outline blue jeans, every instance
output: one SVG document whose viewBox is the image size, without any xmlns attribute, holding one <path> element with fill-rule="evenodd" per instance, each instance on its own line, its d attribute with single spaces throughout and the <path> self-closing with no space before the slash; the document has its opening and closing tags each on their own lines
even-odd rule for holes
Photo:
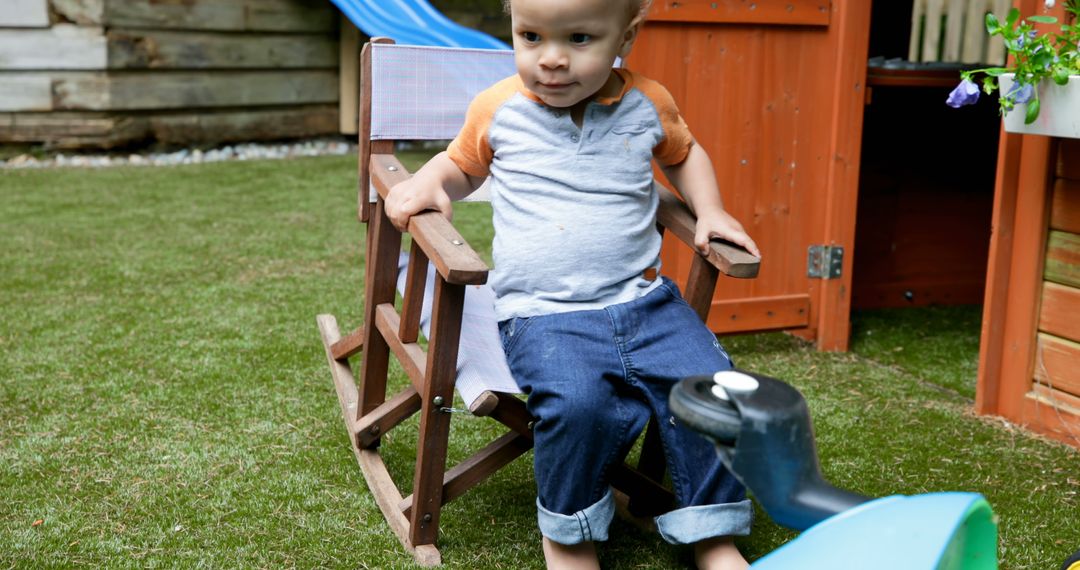
<svg viewBox="0 0 1080 570">
<path fill-rule="evenodd" d="M 527 407 L 534 417 L 534 469 L 538 492 L 538 519 L 542 535 L 563 545 L 606 539 L 614 507 L 607 471 L 624 458 L 652 415 L 656 417 L 678 507 L 656 518 L 657 528 L 666 541 L 683 545 L 711 537 L 749 534 L 752 510 L 742 485 L 723 467 L 712 444 L 676 421 L 668 406 L 668 391 L 681 378 L 732 368 L 731 360 L 714 336 L 685 301 L 674 284 L 666 279 L 659 286 L 639 299 L 598 310 L 579 311 L 505 320 L 498 327 L 513 377 L 528 396 Z"/>
</svg>

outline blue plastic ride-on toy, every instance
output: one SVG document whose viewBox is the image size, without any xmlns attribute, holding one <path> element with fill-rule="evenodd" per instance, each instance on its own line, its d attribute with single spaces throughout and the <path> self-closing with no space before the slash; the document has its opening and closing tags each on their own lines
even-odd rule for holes
<svg viewBox="0 0 1080 570">
<path fill-rule="evenodd" d="M 997 523 L 991 508 L 983 496 L 976 493 L 950 492 L 873 499 L 836 488 L 822 478 L 808 409 L 802 394 L 786 383 L 769 377 L 738 371 L 725 371 L 712 376 L 689 377 L 675 386 L 669 400 L 676 417 L 714 442 L 724 464 L 751 491 L 767 514 L 779 524 L 804 533 L 751 565 L 756 570 L 798 569 L 953 570 L 997 570 Z"/>
</svg>

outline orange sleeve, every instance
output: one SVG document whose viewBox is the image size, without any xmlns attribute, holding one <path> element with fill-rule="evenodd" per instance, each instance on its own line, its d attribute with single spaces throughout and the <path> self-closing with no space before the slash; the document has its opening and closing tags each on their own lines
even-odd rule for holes
<svg viewBox="0 0 1080 570">
<path fill-rule="evenodd" d="M 495 112 L 516 90 L 512 85 L 515 75 L 478 94 L 470 104 L 466 116 L 465 123 L 457 136 L 450 144 L 447 149 L 448 156 L 462 171 L 471 176 L 482 178 L 488 176 L 493 154 L 488 135 Z"/>
<path fill-rule="evenodd" d="M 679 164 L 685 160 L 691 147 L 694 143 L 694 139 L 673 98 L 670 93 L 664 86 L 657 82 L 640 76 L 635 76 L 635 85 L 653 104 L 664 132 L 664 137 L 653 150 L 653 156 L 661 165 L 668 166 Z"/>
</svg>

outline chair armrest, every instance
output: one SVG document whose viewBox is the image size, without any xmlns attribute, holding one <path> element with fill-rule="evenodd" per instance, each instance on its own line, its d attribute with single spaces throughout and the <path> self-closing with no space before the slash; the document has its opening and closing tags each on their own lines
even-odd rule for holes
<svg viewBox="0 0 1080 570">
<path fill-rule="evenodd" d="M 459 284 L 482 284 L 486 282 L 489 269 L 486 264 L 454 227 L 442 214 L 434 211 L 426 211 L 413 216 L 409 222 L 408 231 L 433 264 L 438 272 L 448 283 Z M 393 154 L 373 154 L 371 158 L 371 180 L 380 196 L 385 199 L 391 187 L 398 183 L 408 179 L 411 175 Z"/>
<path fill-rule="evenodd" d="M 684 243 L 694 248 L 696 218 L 687 205 L 663 186 L 655 184 L 660 200 L 657 216 L 658 222 Z M 728 276 L 740 278 L 752 278 L 757 276 L 760 262 L 760 258 L 754 256 L 742 248 L 728 242 L 714 239 L 710 244 L 710 251 L 706 257 L 707 261 Z"/>
</svg>

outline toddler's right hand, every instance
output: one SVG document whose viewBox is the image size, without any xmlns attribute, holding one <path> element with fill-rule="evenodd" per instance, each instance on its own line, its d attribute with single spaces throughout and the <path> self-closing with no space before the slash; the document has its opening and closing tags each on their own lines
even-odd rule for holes
<svg viewBox="0 0 1080 570">
<path fill-rule="evenodd" d="M 385 201 L 386 212 L 392 224 L 400 231 L 406 231 L 409 220 L 412 216 L 426 210 L 435 210 L 440 212 L 449 220 L 452 216 L 452 203 L 446 191 L 438 186 L 416 183 L 414 177 L 392 187 Z"/>
</svg>

